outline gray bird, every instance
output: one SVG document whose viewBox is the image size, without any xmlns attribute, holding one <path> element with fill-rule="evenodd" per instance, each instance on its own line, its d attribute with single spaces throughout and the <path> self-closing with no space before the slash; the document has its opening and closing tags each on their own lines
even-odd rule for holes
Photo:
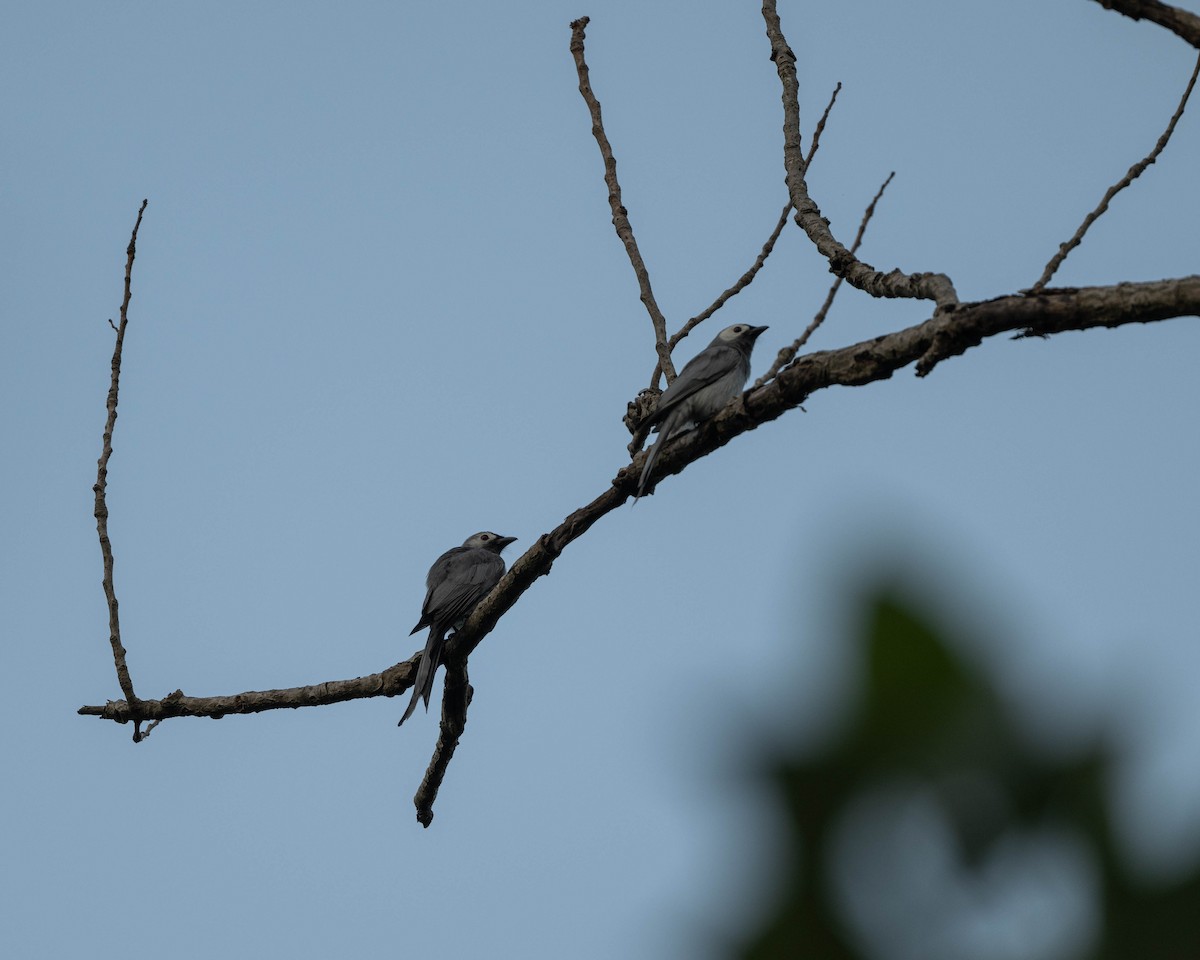
<svg viewBox="0 0 1200 960">
<path fill-rule="evenodd" d="M 750 356 L 757 337 L 768 327 L 736 324 L 723 329 L 707 347 L 689 361 L 661 395 L 657 407 L 647 420 L 648 425 L 658 425 L 658 437 L 651 448 L 640 476 L 635 500 L 644 494 L 649 476 L 663 444 L 672 436 L 715 415 L 742 391 L 750 372 Z"/>
<path fill-rule="evenodd" d="M 505 564 L 499 553 L 518 538 L 499 536 L 489 530 L 471 535 L 461 546 L 446 551 L 432 565 L 426 578 L 427 590 L 420 619 L 409 635 L 429 626 L 429 635 L 418 667 L 411 700 L 399 724 L 403 724 L 413 712 L 419 699 L 423 699 L 428 711 L 436 668 L 440 665 L 447 631 L 459 629 L 474 608 L 491 590 L 505 573 Z"/>
</svg>

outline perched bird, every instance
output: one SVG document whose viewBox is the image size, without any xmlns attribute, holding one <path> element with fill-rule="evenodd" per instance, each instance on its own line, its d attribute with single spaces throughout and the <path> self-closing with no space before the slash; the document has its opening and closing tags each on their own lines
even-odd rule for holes
<svg viewBox="0 0 1200 960">
<path fill-rule="evenodd" d="M 646 421 L 650 425 L 658 425 L 659 436 L 651 448 L 640 476 L 635 499 L 644 495 L 647 482 L 662 445 L 672 436 L 715 415 L 743 390 L 750 371 L 750 356 L 757 337 L 768 327 L 736 324 L 723 329 L 711 343 L 685 365 L 676 378 L 660 396 L 658 406 Z"/>
<path fill-rule="evenodd" d="M 413 712 L 420 698 L 428 709 L 436 669 L 440 664 L 447 632 L 452 629 L 458 630 L 474 608 L 491 590 L 505 573 L 505 564 L 499 553 L 518 538 L 500 536 L 486 530 L 472 535 L 462 545 L 446 551 L 432 565 L 426 578 L 427 590 L 420 619 L 409 635 L 429 626 L 429 634 L 417 672 L 411 700 L 399 724 L 403 724 Z"/>
</svg>

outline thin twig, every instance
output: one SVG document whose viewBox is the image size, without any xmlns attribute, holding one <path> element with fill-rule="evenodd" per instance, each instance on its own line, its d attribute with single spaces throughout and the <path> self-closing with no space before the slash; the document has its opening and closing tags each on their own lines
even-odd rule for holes
<svg viewBox="0 0 1200 960">
<path fill-rule="evenodd" d="M 642 258 L 625 208 L 622 203 L 621 190 L 616 173 L 616 161 L 609 141 L 603 127 L 600 104 L 591 88 L 588 69 L 584 56 L 585 29 L 591 18 L 583 17 L 570 23 L 572 33 L 570 48 L 577 69 L 579 90 L 588 107 L 592 122 L 592 131 L 602 155 L 613 223 L 618 235 L 625 247 L 639 284 L 640 298 L 648 311 L 654 331 L 656 351 L 660 367 L 666 374 L 668 382 L 672 382 L 676 375 L 667 343 L 667 322 L 656 302 L 647 269 Z"/>
<path fill-rule="evenodd" d="M 735 284 L 727 289 L 707 308 L 699 314 L 688 320 L 680 330 L 669 339 L 668 347 L 670 351 L 697 326 L 717 312 L 727 301 L 747 287 L 754 279 L 771 253 L 783 229 L 786 225 L 791 206 L 790 199 L 782 210 L 773 231 L 763 246 L 753 265 L 741 276 Z M 651 380 L 651 387 L 656 386 L 661 372 L 661 365 L 656 365 Z"/>
<path fill-rule="evenodd" d="M 1177 124 L 1184 112 L 1200 71 L 1200 56 L 1197 61 L 1181 99 L 1165 130 L 1149 154 L 1130 168 L 1122 179 L 1109 188 L 1096 208 L 1087 215 L 1072 238 L 1060 246 L 1059 250 L 1047 264 L 1039 280 L 1031 287 L 1029 292 L 1036 293 L 1044 289 L 1071 251 L 1079 246 L 1091 225 L 1106 212 L 1112 199 L 1121 191 L 1132 184 L 1148 167 L 1154 163 L 1169 141 Z"/>
<path fill-rule="evenodd" d="M 469 683 L 465 661 L 447 665 L 438 742 L 425 775 L 414 797 L 418 820 L 426 829 L 433 820 L 433 805 L 448 767 L 465 727 L 468 708 L 473 696 L 473 689 Z"/>
<path fill-rule="evenodd" d="M 791 345 L 780 350 L 770 369 L 754 383 L 752 389 L 756 389 L 775 377 L 784 366 L 792 361 L 799 351 L 808 341 L 817 328 L 823 323 L 844 279 L 840 276 L 835 279 L 820 309 L 798 339 Z M 893 170 L 885 180 L 866 209 L 850 250 L 852 254 L 857 252 L 876 207 L 884 192 L 895 175 Z"/>
<path fill-rule="evenodd" d="M 94 512 L 103 560 L 103 588 L 109 612 L 110 641 L 119 685 L 128 702 L 136 705 L 137 700 L 127 666 L 126 651 L 121 641 L 117 598 L 115 593 L 113 572 L 114 560 L 108 530 L 109 513 L 106 502 L 107 471 L 112 452 L 112 438 L 116 422 L 123 343 L 128 321 L 128 309 L 131 298 L 131 280 L 136 251 L 137 236 L 148 201 L 144 199 L 139 210 L 127 249 L 127 259 L 124 281 L 124 293 L 119 315 L 120 319 L 111 362 L 111 380 L 107 398 L 107 418 L 103 434 L 102 452 L 98 462 L 97 480 L 93 488 L 95 496 Z"/>
<path fill-rule="evenodd" d="M 787 215 L 792 211 L 792 201 L 789 197 L 779 215 L 779 219 L 753 265 L 729 288 L 716 299 L 711 306 L 692 317 L 666 345 L 673 350 L 681 340 L 725 305 L 725 301 L 740 293 L 754 281 L 755 276 L 775 248 L 775 243 L 787 225 Z M 812 144 L 804 161 L 805 173 L 821 145 L 821 134 L 841 91 L 840 81 L 835 87 L 812 135 Z M 658 385 L 661 366 L 656 365 L 649 384 L 654 388 Z M 631 449 L 642 449 L 635 433 L 636 446 L 630 443 Z"/>
<path fill-rule="evenodd" d="M 771 47 L 771 58 L 775 63 L 781 83 L 784 114 L 784 159 L 787 186 L 792 200 L 796 221 L 829 264 L 831 272 L 874 297 L 929 299 L 944 307 L 957 303 L 958 298 L 950 278 L 943 274 L 925 273 L 905 274 L 897 269 L 885 274 L 860 261 L 833 236 L 817 205 L 809 195 L 804 176 L 804 159 L 801 149 L 796 59 L 782 32 L 775 0 L 763 0 L 762 10 Z"/>
<path fill-rule="evenodd" d="M 831 111 L 842 88 L 840 80 L 836 86 L 826 107 L 815 129 L 809 151 L 803 162 L 803 170 L 807 174 L 820 143 L 820 139 Z"/>
</svg>

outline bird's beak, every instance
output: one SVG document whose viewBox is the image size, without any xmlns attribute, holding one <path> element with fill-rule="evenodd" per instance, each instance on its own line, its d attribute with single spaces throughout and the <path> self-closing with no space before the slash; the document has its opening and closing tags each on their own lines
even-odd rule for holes
<svg viewBox="0 0 1200 960">
<path fill-rule="evenodd" d="M 499 549 L 501 551 L 518 539 L 515 537 L 498 537 Z"/>
<path fill-rule="evenodd" d="M 752 338 L 757 338 L 760 334 L 770 328 L 766 325 L 762 326 L 752 327 L 750 331 Z"/>
</svg>

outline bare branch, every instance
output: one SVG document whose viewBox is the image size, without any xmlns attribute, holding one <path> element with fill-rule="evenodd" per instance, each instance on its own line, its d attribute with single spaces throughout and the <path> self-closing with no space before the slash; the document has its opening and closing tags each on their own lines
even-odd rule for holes
<svg viewBox="0 0 1200 960">
<path fill-rule="evenodd" d="M 926 376 L 942 360 L 962 354 L 988 337 L 1022 328 L 1020 335 L 1044 337 L 1070 330 L 1084 330 L 1099 327 L 1111 328 L 1131 323 L 1149 323 L 1182 316 L 1200 316 L 1200 274 L 1182 278 L 1138 283 L 1120 283 L 1113 286 L 1077 288 L 1049 288 L 1032 295 L 1020 294 L 960 306 L 941 318 L 936 317 L 915 329 L 930 328 L 934 338 L 916 365 L 917 376 Z"/>
<path fill-rule="evenodd" d="M 1067 331 L 1154 322 L 1180 316 L 1200 316 L 1200 274 L 1176 279 L 1101 287 L 1049 289 L 1035 295 L 1015 295 L 937 310 L 932 318 L 917 325 L 836 350 L 806 354 L 784 369 L 770 383 L 749 392 L 708 423 L 673 440 L 664 448 L 654 471 L 656 479 L 673 474 L 747 432 L 800 405 L 815 392 L 833 386 L 859 386 L 887 378 L 915 361 L 918 375 L 927 375 L 939 361 L 961 354 L 991 336 L 1011 331 L 1041 337 Z M 327 704 L 368 697 L 400 695 L 412 686 L 417 656 L 371 676 L 310 686 L 205 698 L 187 697 L 180 690 L 162 700 L 111 701 L 104 706 L 82 706 L 78 713 L 121 722 L 188 716 L 220 716 Z M 566 547 L 633 494 L 643 462 L 640 457 L 618 471 L 610 486 L 596 499 L 572 513 L 522 555 L 448 642 L 444 657 L 448 669 L 457 669 L 535 581 L 546 574 Z"/>
<path fill-rule="evenodd" d="M 808 341 L 817 328 L 823 323 L 842 283 L 842 277 L 837 277 L 831 287 L 824 302 L 814 318 L 795 342 L 779 351 L 775 360 L 767 372 L 754 383 L 752 389 L 757 389 L 777 375 L 778 371 L 791 361 Z M 874 213 L 876 206 L 895 174 L 893 170 L 885 180 L 866 209 L 850 251 L 855 254 L 862 241 L 866 228 Z"/>
<path fill-rule="evenodd" d="M 111 366 L 111 380 L 106 402 L 107 418 L 102 439 L 102 453 L 98 461 L 97 480 L 93 488 L 95 496 L 94 511 L 103 561 L 103 587 L 109 612 L 110 639 L 119 685 L 129 703 L 136 704 L 137 700 L 127 666 L 125 649 L 121 641 L 117 599 L 114 584 L 114 560 L 107 525 L 109 514 L 106 501 L 107 475 L 108 463 L 113 452 L 112 438 L 116 422 L 123 343 L 128 321 L 128 309 L 131 298 L 131 280 L 136 251 L 137 236 L 148 201 L 144 199 L 138 212 L 127 249 L 127 259 L 124 281 L 124 292 Z"/>
<path fill-rule="evenodd" d="M 942 308 L 959 302 L 951 280 L 945 274 L 919 273 L 907 275 L 897 269 L 885 274 L 858 259 L 834 238 L 816 203 L 810 198 L 804 176 L 804 158 L 801 151 L 798 88 L 794 54 L 784 38 L 776 8 L 776 0 L 763 0 L 762 10 L 772 50 L 771 58 L 775 63 L 781 81 L 784 112 L 784 157 L 787 182 L 797 222 L 822 255 L 829 261 L 832 272 L 874 297 L 930 299 Z"/>
<path fill-rule="evenodd" d="M 1200 16 L 1185 10 L 1154 0 L 1093 0 L 1105 8 L 1122 14 L 1135 20 L 1146 19 L 1166 28 L 1177 35 L 1196 48 L 1200 50 Z"/>
<path fill-rule="evenodd" d="M 420 786 L 413 798 L 418 820 L 426 829 L 434 818 L 432 807 L 460 738 L 465 728 L 468 708 L 475 692 L 469 683 L 465 662 L 447 665 L 439 737 L 432 759 Z"/>
<path fill-rule="evenodd" d="M 1072 250 L 1079 246 L 1091 225 L 1106 212 L 1112 199 L 1122 190 L 1129 186 L 1156 160 L 1168 143 L 1177 124 L 1184 112 L 1200 71 L 1200 56 L 1197 61 L 1177 108 L 1164 131 L 1149 154 L 1130 168 L 1122 179 L 1109 188 L 1096 208 L 1088 214 L 1072 238 L 1060 246 L 1059 250 L 1047 264 L 1040 278 L 1031 288 L 1031 292 L 1038 292 L 1044 288 Z"/>
<path fill-rule="evenodd" d="M 803 162 L 803 169 L 806 174 L 819 147 L 820 139 L 831 111 L 842 88 L 840 80 L 836 85 L 829 101 L 815 129 L 809 151 Z"/>
<path fill-rule="evenodd" d="M 676 376 L 667 342 L 666 320 L 656 302 L 647 269 L 642 258 L 625 208 L 622 203 L 621 190 L 616 173 L 616 161 L 609 141 L 603 127 L 600 104 L 590 85 L 589 72 L 584 56 L 585 30 L 590 18 L 584 17 L 570 23 L 572 33 L 570 48 L 576 66 L 579 82 L 578 88 L 589 109 L 592 121 L 592 131 L 601 152 L 605 168 L 605 181 L 608 187 L 612 221 L 618 235 L 625 247 L 639 284 L 640 297 L 650 316 L 653 327 L 659 367 L 665 373 L 669 384 Z"/>
<path fill-rule="evenodd" d="M 420 653 L 411 658 L 388 668 L 382 672 L 348 680 L 328 681 L 313 685 L 208 697 L 194 697 L 177 690 L 160 700 L 109 701 L 103 706 L 82 706 L 77 714 L 98 717 L 120 723 L 142 720 L 156 721 L 176 717 L 204 717 L 219 719 L 227 715 L 245 715 L 277 709 L 321 706 L 365 698 L 398 696 L 412 688 Z"/>
</svg>

